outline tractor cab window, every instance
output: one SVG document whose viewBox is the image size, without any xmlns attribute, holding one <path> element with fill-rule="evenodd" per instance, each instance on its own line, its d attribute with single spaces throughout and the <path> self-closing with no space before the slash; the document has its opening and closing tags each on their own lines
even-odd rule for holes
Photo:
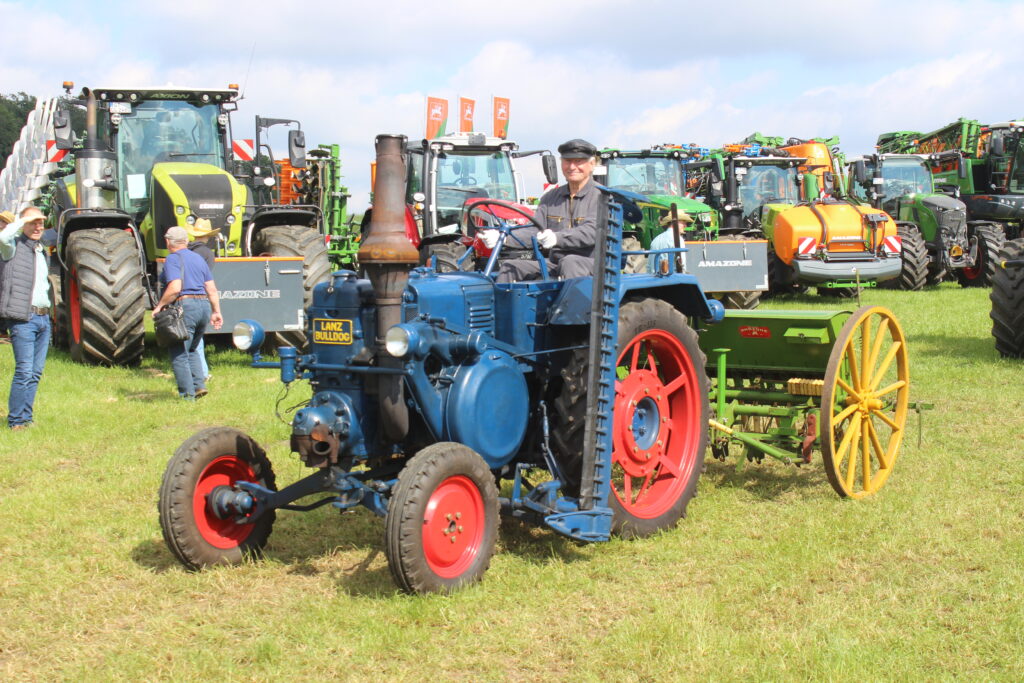
<svg viewBox="0 0 1024 683">
<path fill-rule="evenodd" d="M 224 151 L 217 119 L 219 112 L 218 106 L 213 104 L 198 106 L 182 101 L 151 100 L 134 105 L 130 114 L 123 114 L 117 138 L 122 195 L 129 210 L 142 210 L 148 204 L 149 180 L 154 164 L 164 162 L 192 162 L 205 163 L 224 168 Z"/>
<path fill-rule="evenodd" d="M 1020 144 L 1020 135 L 1015 135 L 1007 140 L 1007 147 L 1008 153 L 1012 148 L 1012 164 L 1008 190 L 1012 193 L 1024 193 L 1024 145 Z"/>
<path fill-rule="evenodd" d="M 797 182 L 797 168 L 780 167 L 765 165 L 747 167 L 747 172 L 739 180 L 739 197 L 744 209 L 744 215 L 749 216 L 757 211 L 765 204 L 776 203 L 795 204 L 799 202 L 799 188 Z"/>
<path fill-rule="evenodd" d="M 930 193 L 932 189 L 932 183 L 931 174 L 923 160 L 916 158 L 906 159 L 885 159 L 882 166 L 883 184 L 886 199 L 891 199 L 902 196 L 917 193 Z"/>
<path fill-rule="evenodd" d="M 865 159 L 865 168 L 868 179 L 866 184 L 862 184 L 855 179 L 851 165 L 848 184 L 850 192 L 855 200 L 861 203 L 870 203 L 869 191 L 873 186 L 873 181 L 875 170 L 875 164 Z"/>
<path fill-rule="evenodd" d="M 448 152 L 437 159 L 437 176 L 435 181 L 437 225 L 439 229 L 459 223 L 465 201 L 474 198 L 490 198 L 517 202 L 517 194 L 510 156 L 504 152 L 477 152 L 457 150 Z"/>
<path fill-rule="evenodd" d="M 629 157 L 615 157 L 605 160 L 608 169 L 607 182 L 608 187 L 636 192 L 647 195 L 663 195 L 682 196 L 682 171 L 677 160 L 664 157 L 633 158 Z"/>
<path fill-rule="evenodd" d="M 406 196 L 406 204 L 414 204 L 413 195 L 419 192 L 424 192 L 423 185 L 423 167 L 424 153 L 420 150 L 409 150 L 408 157 Z"/>
</svg>

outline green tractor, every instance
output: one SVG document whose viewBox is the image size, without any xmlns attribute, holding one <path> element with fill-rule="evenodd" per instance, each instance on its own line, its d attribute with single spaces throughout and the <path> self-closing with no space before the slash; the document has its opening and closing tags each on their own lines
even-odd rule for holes
<svg viewBox="0 0 1024 683">
<path fill-rule="evenodd" d="M 251 191 L 230 173 L 231 155 L 230 113 L 237 108 L 238 89 L 187 89 L 172 87 L 157 89 L 115 88 L 85 89 L 72 103 L 86 108 L 85 140 L 76 144 L 69 110 L 58 110 L 53 117 L 57 149 L 71 150 L 75 172 L 53 180 L 48 190 L 52 220 L 59 236 L 52 274 L 55 343 L 68 346 L 75 361 L 111 365 L 138 364 L 143 352 L 145 311 L 156 301 L 158 271 L 168 253 L 164 232 L 175 224 L 186 228 L 205 218 L 217 230 L 214 275 L 221 293 L 222 309 L 228 331 L 240 319 L 254 317 L 268 324 L 274 342 L 304 344 L 304 308 L 315 285 L 329 277 L 329 267 L 323 235 L 317 230 L 317 213 L 314 208 L 253 204 Z M 289 131 L 289 152 L 294 166 L 305 166 L 304 139 L 301 130 Z"/>
<path fill-rule="evenodd" d="M 874 154 L 849 161 L 849 183 L 851 198 L 885 211 L 897 221 L 898 232 L 901 239 L 903 264 L 900 277 L 889 282 L 901 289 L 914 291 L 940 282 L 948 275 L 954 275 L 962 286 L 989 285 L 995 268 L 994 252 L 1003 244 L 1003 231 L 999 225 L 984 221 L 967 221 L 966 204 L 955 197 L 935 190 L 931 168 L 956 166 L 960 178 L 964 177 L 966 171 L 961 154 L 957 149 L 933 154 Z"/>
<path fill-rule="evenodd" d="M 880 153 L 931 154 L 959 149 L 963 156 L 962 171 L 959 165 L 950 163 L 935 166 L 931 169 L 940 190 L 959 193 L 958 197 L 966 204 L 968 221 L 988 221 L 1000 224 L 1007 239 L 1014 239 L 1021 236 L 1021 222 L 1024 217 L 1024 148 L 1021 144 L 1024 121 L 1012 121 L 982 126 L 977 120 L 961 118 L 933 132 L 899 131 L 879 135 L 876 146 Z M 989 249 L 993 256 L 998 249 Z"/>
<path fill-rule="evenodd" d="M 761 292 L 767 289 L 767 245 L 763 242 L 724 240 L 719 237 L 719 214 L 688 191 L 687 181 L 693 178 L 685 172 L 685 164 L 706 154 L 707 150 L 694 145 L 686 146 L 659 145 L 648 149 L 636 150 L 604 149 L 600 152 L 601 164 L 595 172 L 599 182 L 612 188 L 643 194 L 648 200 L 639 204 L 644 218 L 625 239 L 624 247 L 631 251 L 651 249 L 651 241 L 666 229 L 666 223 L 673 211 L 684 218 L 685 240 L 688 250 L 684 256 L 686 268 L 697 276 L 706 292 L 720 299 L 727 308 L 752 309 L 758 305 Z M 646 257 L 630 255 L 627 259 L 627 273 L 646 268 Z"/>
</svg>

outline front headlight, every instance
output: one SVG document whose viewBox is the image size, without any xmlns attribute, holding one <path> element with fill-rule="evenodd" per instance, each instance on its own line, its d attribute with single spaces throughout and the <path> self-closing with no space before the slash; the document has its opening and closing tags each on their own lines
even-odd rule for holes
<svg viewBox="0 0 1024 683">
<path fill-rule="evenodd" d="M 240 350 L 248 352 L 258 350 L 262 346 L 265 336 L 264 330 L 260 324 L 252 320 L 244 319 L 236 324 L 232 330 L 232 338 L 234 346 Z"/>
<path fill-rule="evenodd" d="M 711 212 L 705 212 L 698 215 L 702 223 L 707 224 L 711 223 Z"/>
<path fill-rule="evenodd" d="M 408 331 L 401 326 L 394 326 L 386 332 L 385 339 L 385 347 L 388 353 L 394 357 L 400 358 L 405 356 L 408 353 L 410 345 L 410 335 Z"/>
</svg>

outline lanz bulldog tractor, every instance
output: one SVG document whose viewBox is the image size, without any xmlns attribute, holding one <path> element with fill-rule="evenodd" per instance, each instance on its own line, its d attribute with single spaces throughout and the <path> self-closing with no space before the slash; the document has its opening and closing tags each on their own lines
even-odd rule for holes
<svg viewBox="0 0 1024 683">
<path fill-rule="evenodd" d="M 279 348 L 279 362 L 264 363 L 254 354 L 253 366 L 280 368 L 282 382 L 310 379 L 313 396 L 293 415 L 290 447 L 314 473 L 278 491 L 268 455 L 249 435 L 229 427 L 206 428 L 186 440 L 171 457 L 161 485 L 158 508 L 164 537 L 173 554 L 189 569 L 241 561 L 266 545 L 278 509 L 305 511 L 329 504 L 343 511 L 361 505 L 385 518 L 385 553 L 396 584 L 409 593 L 449 591 L 481 578 L 494 552 L 500 513 L 541 525 L 581 542 L 644 536 L 677 524 L 694 494 L 708 444 L 710 391 L 705 357 L 690 321 L 721 322 L 725 309 L 705 296 L 694 276 L 681 273 L 621 274 L 623 222 L 642 218 L 626 194 L 605 192 L 607 210 L 599 218 L 594 277 L 570 279 L 497 284 L 491 275 L 503 247 L 522 225 L 507 223 L 482 272 L 442 272 L 417 265 L 421 256 L 405 236 L 405 139 L 401 136 L 378 136 L 374 216 L 358 257 L 370 279 L 342 270 L 317 287 L 307 316 L 309 352 L 300 356 L 294 348 Z M 828 365 L 838 376 L 836 435 L 842 439 L 843 420 L 861 408 L 853 397 L 856 370 L 844 362 Z M 234 327 L 236 347 L 258 350 L 262 331 L 250 320 Z M 831 346 L 824 336 L 805 348 L 787 332 L 778 342 L 820 353 Z M 824 367 L 805 372 L 809 379 L 828 382 Z M 775 392 L 763 398 L 777 405 Z"/>
</svg>

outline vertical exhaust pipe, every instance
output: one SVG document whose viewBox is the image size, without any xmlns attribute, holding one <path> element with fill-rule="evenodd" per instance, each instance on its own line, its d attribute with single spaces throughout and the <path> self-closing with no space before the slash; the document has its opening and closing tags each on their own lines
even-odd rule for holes
<svg viewBox="0 0 1024 683">
<path fill-rule="evenodd" d="M 373 190 L 374 204 L 367 235 L 358 251 L 358 261 L 366 271 L 374 290 L 377 308 L 376 353 L 379 365 L 385 368 L 401 369 L 402 361 L 389 355 L 384 348 L 384 338 L 388 329 L 401 322 L 402 295 L 408 280 L 408 273 L 419 261 L 419 253 L 406 236 L 405 227 L 406 162 L 406 137 L 401 135 L 380 135 L 375 139 L 376 157 L 376 175 Z M 378 394 L 383 433 L 392 442 L 402 440 L 408 432 L 408 409 L 404 400 L 403 377 L 399 374 L 379 375 Z"/>
<path fill-rule="evenodd" d="M 82 94 L 86 99 L 86 139 L 83 148 L 75 153 L 75 164 L 77 187 L 76 206 L 80 208 L 113 208 L 116 204 L 116 199 L 104 195 L 104 188 L 109 188 L 116 175 L 117 158 L 115 153 L 105 149 L 99 138 L 97 103 L 95 95 L 89 88 L 83 88 Z"/>
</svg>

